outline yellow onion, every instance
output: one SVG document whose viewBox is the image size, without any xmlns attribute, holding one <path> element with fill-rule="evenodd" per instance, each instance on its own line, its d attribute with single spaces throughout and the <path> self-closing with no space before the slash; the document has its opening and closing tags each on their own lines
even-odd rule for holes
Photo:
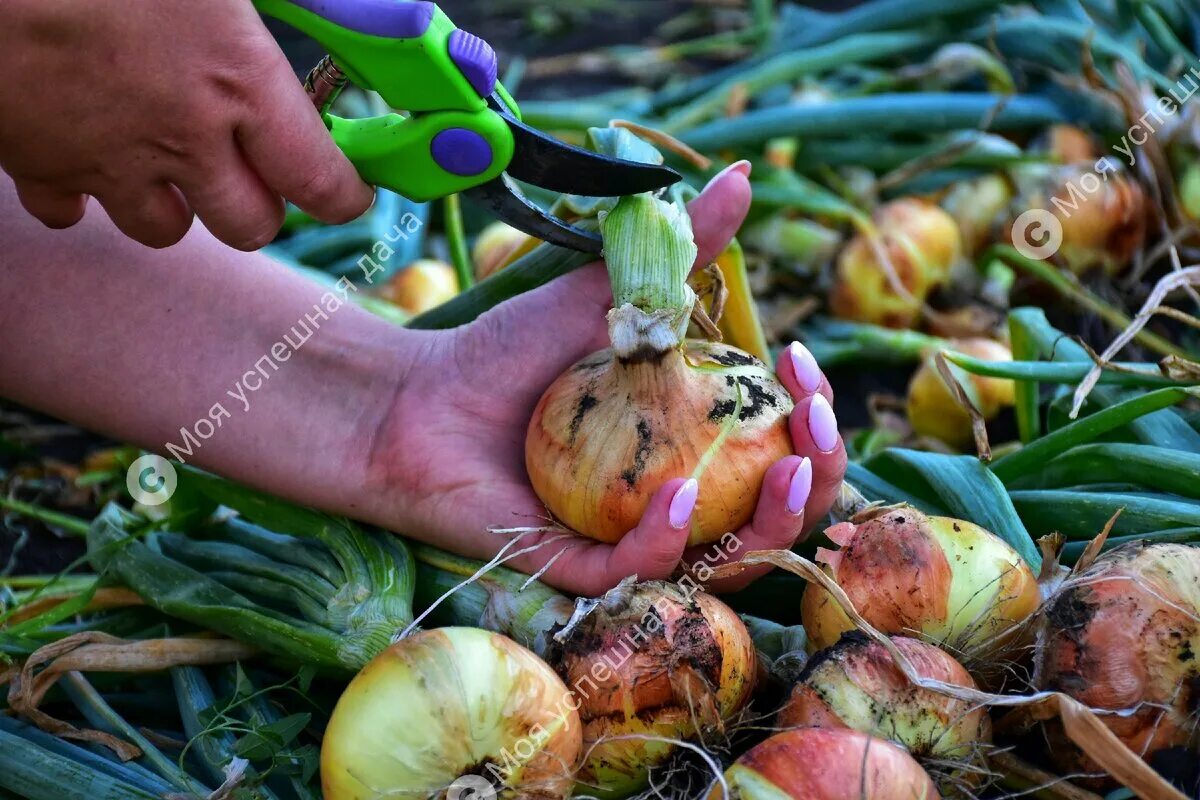
<svg viewBox="0 0 1200 800">
<path fill-rule="evenodd" d="M 932 290 L 948 280 L 952 268 L 961 256 L 962 245 L 959 230 L 954 218 L 933 203 L 917 198 L 901 198 L 881 206 L 875 213 L 874 224 L 878 233 L 877 243 L 885 253 L 901 285 L 907 290 L 908 297 L 897 291 L 869 239 L 860 232 L 839 252 L 835 282 L 830 297 L 831 310 L 840 318 L 899 328 L 911 327 L 918 321 L 922 305 Z"/>
<path fill-rule="evenodd" d="M 459 291 L 458 280 L 453 267 L 441 261 L 429 259 L 420 259 L 409 264 L 390 279 L 380 290 L 380 296 L 412 314 L 419 314 L 438 306 L 454 297 Z"/>
<path fill-rule="evenodd" d="M 677 750 L 669 740 L 696 740 L 718 731 L 749 702 L 757 671 L 756 653 L 750 635 L 735 611 L 705 592 L 687 593 L 675 584 L 653 581 L 620 585 L 596 601 L 580 601 L 584 610 L 555 635 L 547 657 L 576 695 L 583 724 L 585 759 L 578 772 L 578 793 L 610 798 L 629 796 L 645 787 L 650 768 L 662 763 Z"/>
<path fill-rule="evenodd" d="M 838 550 L 818 549 L 817 558 L 866 620 L 882 633 L 906 635 L 937 643 L 956 655 L 979 677 L 1002 656 L 1012 643 L 1018 627 L 1036 610 L 1040 599 L 1036 577 L 1016 551 L 995 535 L 970 522 L 944 517 L 930 517 L 911 507 L 890 508 L 861 523 L 843 522 L 825 531 Z M 820 585 L 807 585 L 802 602 L 802 618 L 813 651 L 832 645 L 854 625 L 835 599 Z"/>
<path fill-rule="evenodd" d="M 958 226 L 964 250 L 968 254 L 976 253 L 997 239 L 1013 197 L 1013 189 L 1008 179 L 999 174 L 988 174 L 975 179 L 955 183 L 942 200 L 942 206 L 954 219 Z"/>
<path fill-rule="evenodd" d="M 1084 162 L 1095 162 L 1098 156 L 1092 137 L 1087 132 L 1076 126 L 1068 124 L 1057 124 L 1050 127 L 1047 134 L 1047 149 L 1056 161 L 1062 164 L 1068 164 Z"/>
<path fill-rule="evenodd" d="M 973 440 L 971 416 L 959 403 L 937 368 L 933 354 L 923 360 L 910 381 L 907 394 L 907 412 L 910 423 L 917 434 L 936 438 L 958 449 L 966 448 Z M 986 420 L 991 420 L 1004 408 L 1013 405 L 1015 389 L 1011 380 L 982 376 L 959 372 L 960 383 L 976 408 Z M 987 361 L 1012 361 L 1011 351 L 1003 344 L 984 338 L 952 340 L 947 348 Z"/>
<path fill-rule="evenodd" d="M 846 727 L 888 739 L 904 747 L 919 760 L 936 760 L 949 781 L 971 781 L 974 764 L 982 767 L 983 745 L 989 744 L 992 730 L 986 708 L 933 691 L 914 687 L 896 665 L 886 647 L 857 631 L 843 634 L 838 643 L 814 654 L 779 712 L 776 725 L 781 728 L 810 727 Z M 976 690 L 975 680 L 953 657 L 936 646 L 899 635 L 891 640 L 923 677 Z M 964 764 L 964 769 L 955 771 L 953 763 Z"/>
<path fill-rule="evenodd" d="M 364 667 L 340 697 L 324 736 L 321 754 L 321 775 L 324 800 L 364 800 L 382 797 L 422 799 L 450 792 L 495 792 L 495 797 L 549 800 L 568 796 L 581 750 L 582 727 L 567 689 L 560 678 L 537 656 L 503 636 L 473 628 L 444 628 L 417 633 L 389 647 Z"/>
<path fill-rule="evenodd" d="M 1188 545 L 1135 542 L 1104 555 L 1082 573 L 1071 577 L 1047 603 L 1039 616 L 1034 679 L 1038 688 L 1063 692 L 1091 708 L 1126 712 L 1099 716 L 1126 746 L 1152 763 L 1154 755 L 1170 747 L 1195 746 L 1200 704 L 1200 549 Z M 1093 772 L 1098 766 L 1062 736 L 1058 723 L 1047 723 L 1053 736 L 1052 754 L 1065 770 Z"/>
<path fill-rule="evenodd" d="M 725 776 L 733 800 L 780 800 L 787 797 L 796 800 L 937 800 L 939 795 L 931 779 L 907 752 L 894 744 L 851 729 L 810 727 L 791 730 L 774 735 L 745 753 L 726 771 Z M 726 796 L 718 782 L 709 795 L 709 800 L 725 800 Z"/>
<path fill-rule="evenodd" d="M 1115 276 L 1127 268 L 1146 238 L 1148 216 L 1146 196 L 1140 184 L 1123 169 L 1119 169 L 1110 161 L 1111 168 L 1105 177 L 1097 177 L 1094 162 L 1067 165 L 1048 172 L 1036 187 L 1024 193 L 1024 208 L 1044 209 L 1056 217 L 1062 228 L 1062 241 L 1054 258 L 1078 275 L 1097 269 Z M 1094 181 L 1096 189 L 1088 191 Z"/>
<path fill-rule="evenodd" d="M 472 258 L 477 279 L 482 279 L 493 273 L 505 263 L 511 253 L 519 247 L 529 238 L 522 232 L 503 222 L 497 221 L 486 226 L 478 235 L 472 249 Z"/>
<path fill-rule="evenodd" d="M 623 198 L 601 223 L 615 304 L 609 316 L 610 348 L 591 354 L 568 369 L 545 391 L 534 411 L 526 437 L 526 465 L 533 488 L 554 516 L 580 534 L 613 543 L 636 526 L 654 493 L 669 479 L 693 477 L 699 481 L 698 500 L 691 517 L 690 543 L 709 542 L 735 530 L 751 518 L 765 472 L 772 463 L 792 452 L 786 419 L 794 406 L 787 391 L 763 363 L 738 348 L 683 338 L 696 297 L 685 281 L 696 252 L 686 211 L 646 195 Z"/>
</svg>

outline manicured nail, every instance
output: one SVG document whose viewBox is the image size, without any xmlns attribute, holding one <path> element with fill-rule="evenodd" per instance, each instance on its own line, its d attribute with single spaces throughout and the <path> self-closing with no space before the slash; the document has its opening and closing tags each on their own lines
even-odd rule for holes
<svg viewBox="0 0 1200 800">
<path fill-rule="evenodd" d="M 669 509 L 669 522 L 674 529 L 682 529 L 688 526 L 689 522 L 697 500 L 698 492 L 698 482 L 694 479 L 688 479 L 676 492 L 671 501 Z"/>
<path fill-rule="evenodd" d="M 833 452 L 838 442 L 838 424 L 833 410 L 823 395 L 818 394 L 813 396 L 810 406 L 808 423 L 810 435 L 818 448 L 825 453 Z"/>
<path fill-rule="evenodd" d="M 746 160 L 740 160 L 728 166 L 722 170 L 708 182 L 707 186 L 713 185 L 730 172 L 739 172 L 745 177 L 749 178 L 752 168 L 750 162 Z"/>
<path fill-rule="evenodd" d="M 789 353 L 797 381 L 805 391 L 811 393 L 818 390 L 822 381 L 822 373 L 815 359 L 809 350 L 798 341 L 794 341 L 788 348 Z"/>
<path fill-rule="evenodd" d="M 804 510 L 810 493 L 812 482 L 812 466 L 809 458 L 805 457 L 798 466 L 790 481 L 786 503 L 786 510 L 793 515 L 800 515 Z"/>
</svg>

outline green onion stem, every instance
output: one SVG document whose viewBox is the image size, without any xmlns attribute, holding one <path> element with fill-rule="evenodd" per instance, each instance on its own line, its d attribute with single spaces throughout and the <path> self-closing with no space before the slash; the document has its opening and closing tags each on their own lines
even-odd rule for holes
<svg viewBox="0 0 1200 800">
<path fill-rule="evenodd" d="M 1142 534 L 1121 536 L 1111 536 L 1106 539 L 1102 551 L 1107 551 L 1131 542 L 1143 541 L 1154 544 L 1176 543 L 1181 544 L 1193 544 L 1200 543 L 1200 527 L 1181 528 L 1171 529 Z M 1063 548 L 1060 559 L 1064 563 L 1069 565 L 1075 563 L 1083 554 L 1086 548 L 1091 544 L 1091 540 L 1067 542 Z"/>
<path fill-rule="evenodd" d="M 948 360 L 973 374 L 1014 380 L 1066 384 L 1077 383 L 1085 377 L 1092 368 L 1093 362 L 1069 361 L 1041 362 L 1037 361 L 987 361 L 953 351 L 947 351 Z M 1155 370 L 1155 365 L 1142 362 L 1118 362 L 1111 365 L 1118 369 L 1103 369 L 1099 384 L 1139 388 L 1172 387 L 1184 388 L 1200 383 L 1200 379 L 1187 380 L 1183 379 L 1177 380 L 1165 376 Z"/>
<path fill-rule="evenodd" d="M 465 291 L 473 285 L 474 279 L 472 264 L 466 241 L 466 236 L 463 222 L 460 199 L 458 193 L 452 193 L 444 198 L 444 213 L 446 233 L 451 259 L 458 281 L 459 292 Z"/>
<path fill-rule="evenodd" d="M 10 498 L 0 497 L 0 508 L 4 508 L 30 518 L 61 529 L 78 536 L 86 536 L 89 528 L 89 522 L 73 516 L 57 512 L 32 504 Z"/>
<path fill-rule="evenodd" d="M 86 798 L 90 800 L 161 800 L 163 793 L 156 789 L 147 788 L 145 783 L 115 775 L 93 761 L 86 762 L 51 747 L 38 745 L 29 737 L 9 731 L 6 718 L 0 717 L 0 790 L 12 791 L 17 798 Z"/>
<path fill-rule="evenodd" d="M 1157 45 L 1170 55 L 1181 60 L 1186 66 L 1193 67 L 1200 65 L 1195 53 L 1189 48 L 1183 44 L 1154 5 L 1144 0 L 1137 0 L 1132 4 L 1138 18 Z"/>
</svg>

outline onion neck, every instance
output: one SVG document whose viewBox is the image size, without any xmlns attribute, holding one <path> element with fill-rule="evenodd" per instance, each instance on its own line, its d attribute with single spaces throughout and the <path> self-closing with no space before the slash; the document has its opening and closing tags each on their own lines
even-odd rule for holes
<svg viewBox="0 0 1200 800">
<path fill-rule="evenodd" d="M 608 317 L 610 340 L 615 353 L 623 361 L 647 361 L 682 344 L 696 298 L 687 280 L 697 253 L 690 220 L 682 204 L 670 203 L 647 193 L 622 197 L 601 222 L 605 256 L 615 305 Z"/>
</svg>

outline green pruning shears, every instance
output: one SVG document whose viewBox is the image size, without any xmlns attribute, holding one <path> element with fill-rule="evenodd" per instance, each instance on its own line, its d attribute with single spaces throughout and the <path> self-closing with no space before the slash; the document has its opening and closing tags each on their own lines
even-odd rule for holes
<svg viewBox="0 0 1200 800">
<path fill-rule="evenodd" d="M 481 202 L 503 221 L 539 239 L 580 251 L 600 253 L 601 238 L 548 214 L 524 198 L 512 178 L 556 191 L 589 196 L 617 196 L 655 190 L 678 181 L 681 176 L 666 167 L 605 157 L 559 141 L 521 123 L 519 108 L 497 78 L 497 55 L 485 41 L 456 27 L 435 3 L 410 0 L 253 0 L 259 11 L 292 25 L 320 43 L 330 53 L 305 81 L 336 143 L 356 167 L 364 180 L 421 202 L 460 192 Z M 347 80 L 380 94 L 389 106 L 409 112 L 355 120 L 339 118 L 326 110 Z"/>
</svg>

